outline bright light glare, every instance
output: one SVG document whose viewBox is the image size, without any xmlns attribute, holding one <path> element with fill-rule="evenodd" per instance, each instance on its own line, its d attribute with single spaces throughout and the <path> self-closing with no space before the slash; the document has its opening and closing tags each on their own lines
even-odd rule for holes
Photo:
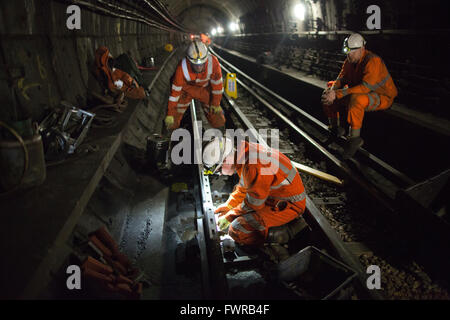
<svg viewBox="0 0 450 320">
<path fill-rule="evenodd" d="M 217 29 L 217 33 L 221 34 L 222 32 L 223 34 L 223 28 L 220 26 L 218 26 Z"/>
<path fill-rule="evenodd" d="M 215 28 L 211 30 L 211 35 L 214 35 L 212 36 L 216 35 L 217 31 Z"/>
<path fill-rule="evenodd" d="M 239 27 L 237 23 L 233 22 L 232 21 L 229 25 L 229 27 L 230 31 L 235 32 L 233 31 L 237 31 Z"/>
<path fill-rule="evenodd" d="M 303 4 L 299 3 L 294 8 L 294 16 L 298 19 L 303 21 L 304 20 L 305 12 L 305 8 Z"/>
</svg>

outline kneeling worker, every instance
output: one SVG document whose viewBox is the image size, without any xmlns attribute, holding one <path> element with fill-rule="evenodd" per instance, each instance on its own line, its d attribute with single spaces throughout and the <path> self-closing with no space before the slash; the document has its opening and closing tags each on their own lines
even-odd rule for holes
<svg viewBox="0 0 450 320">
<path fill-rule="evenodd" d="M 216 138 L 205 146 L 203 154 L 203 163 L 214 172 L 221 168 L 222 174 L 229 175 L 238 174 L 241 180 L 227 201 L 216 209 L 215 213 L 219 215 L 218 225 L 221 230 L 225 230 L 229 226 L 228 234 L 240 245 L 262 245 L 267 238 L 270 228 L 284 225 L 301 216 L 304 212 L 306 204 L 306 195 L 300 175 L 287 157 L 278 151 L 255 143 L 241 142 L 237 150 L 233 146 L 233 142 L 229 139 L 222 139 Z"/>
<path fill-rule="evenodd" d="M 353 33 L 344 40 L 343 51 L 347 56 L 338 77 L 332 86 L 324 92 L 321 98 L 325 113 L 329 119 L 331 132 L 336 136 L 343 136 L 346 130 L 338 125 L 338 113 L 341 125 L 346 119 L 350 126 L 347 144 L 344 151 L 343 158 L 348 159 L 352 157 L 363 143 L 360 133 L 365 112 L 383 110 L 389 108 L 392 104 L 394 99 L 397 95 L 397 89 L 382 59 L 370 51 L 365 49 L 366 40 L 358 33 Z"/>
<path fill-rule="evenodd" d="M 209 122 L 213 128 L 219 128 L 224 126 L 225 122 L 224 114 L 220 104 L 223 92 L 223 84 L 221 68 L 217 58 L 209 53 L 205 44 L 198 40 L 193 40 L 188 48 L 187 54 L 178 65 L 174 76 L 168 103 L 168 111 L 165 120 L 166 128 L 172 130 L 179 127 L 184 114 L 190 104 L 192 99 L 198 99 L 202 103 L 203 109 Z"/>
</svg>

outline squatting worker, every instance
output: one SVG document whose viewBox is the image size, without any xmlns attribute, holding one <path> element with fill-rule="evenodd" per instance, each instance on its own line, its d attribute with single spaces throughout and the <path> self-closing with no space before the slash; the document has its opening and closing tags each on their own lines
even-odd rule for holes
<svg viewBox="0 0 450 320">
<path fill-rule="evenodd" d="M 383 110 L 389 108 L 392 104 L 394 99 L 397 95 L 397 89 L 382 59 L 365 48 L 366 41 L 359 33 L 353 33 L 344 40 L 343 51 L 347 56 L 338 77 L 330 88 L 324 91 L 322 98 L 322 102 L 325 113 L 329 120 L 331 132 L 337 137 L 345 135 L 345 130 L 342 126 L 346 119 L 349 125 L 349 133 L 347 139 L 347 143 L 344 150 L 343 158 L 347 159 L 351 158 L 363 143 L 360 133 L 365 112 Z M 338 122 L 338 115 L 340 119 Z"/>
<path fill-rule="evenodd" d="M 217 58 L 209 53 L 205 44 L 198 40 L 195 40 L 189 45 L 186 56 L 180 61 L 175 72 L 169 98 L 167 115 L 165 119 L 165 124 L 167 128 L 172 130 L 179 127 L 184 114 L 190 104 L 192 99 L 198 99 L 201 103 L 207 118 L 212 127 L 217 128 L 223 127 L 225 123 L 225 119 L 223 111 L 220 105 L 223 92 L 223 84 L 221 68 Z"/>
<path fill-rule="evenodd" d="M 232 140 L 225 138 L 221 139 L 215 138 L 204 147 L 203 156 L 203 164 L 216 173 L 220 168 L 223 175 L 239 174 L 240 180 L 227 201 L 216 209 L 215 213 L 219 215 L 218 225 L 221 230 L 226 230 L 229 226 L 228 233 L 238 244 L 247 245 L 262 245 L 268 236 L 269 228 L 284 225 L 299 217 L 304 213 L 306 202 L 306 195 L 301 178 L 297 170 L 286 156 L 277 150 L 254 143 L 241 141 L 235 149 Z"/>
</svg>

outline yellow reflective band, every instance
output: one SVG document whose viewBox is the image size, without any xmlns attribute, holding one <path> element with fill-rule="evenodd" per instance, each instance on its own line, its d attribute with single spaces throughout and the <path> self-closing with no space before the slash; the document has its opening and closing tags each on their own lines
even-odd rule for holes
<svg viewBox="0 0 450 320">
<path fill-rule="evenodd" d="M 208 169 L 204 169 L 204 170 L 203 174 L 206 175 L 212 175 L 213 173 L 214 172 Z"/>
</svg>

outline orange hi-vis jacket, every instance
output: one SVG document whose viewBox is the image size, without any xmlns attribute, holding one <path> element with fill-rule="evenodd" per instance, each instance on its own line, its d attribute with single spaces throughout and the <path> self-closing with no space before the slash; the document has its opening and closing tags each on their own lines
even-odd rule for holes
<svg viewBox="0 0 450 320">
<path fill-rule="evenodd" d="M 348 61 L 348 59 L 345 60 L 340 73 L 334 85 L 334 88 L 342 88 L 335 91 L 337 99 L 340 99 L 350 94 L 354 94 L 361 93 L 366 94 L 370 93 L 369 98 L 370 101 L 369 106 L 370 110 L 375 110 L 380 104 L 380 95 L 388 97 L 391 101 L 397 96 L 398 92 L 393 80 L 381 58 L 368 50 L 364 50 L 366 51 L 357 64 L 353 64 Z M 343 87 L 348 84 L 348 88 L 343 88 Z"/>
<path fill-rule="evenodd" d="M 296 211 L 299 215 L 303 214 L 306 204 L 306 195 L 301 178 L 297 170 L 292 164 L 288 157 L 276 150 L 254 143 L 243 142 L 245 145 L 240 148 L 237 158 L 236 170 L 240 178 L 240 181 L 226 203 L 230 207 L 234 208 L 234 212 L 239 215 L 252 211 L 258 212 L 267 206 L 274 207 L 278 201 L 286 201 L 292 204 L 291 208 Z M 236 217 L 228 216 L 232 219 Z"/>
<path fill-rule="evenodd" d="M 139 86 L 135 79 L 134 79 L 126 72 L 115 68 L 111 69 L 108 64 L 108 60 L 111 58 L 109 48 L 102 46 L 97 49 L 95 56 L 96 66 L 97 66 L 96 73 L 97 78 L 103 80 L 105 85 L 107 85 L 108 89 L 112 92 L 125 92 L 126 96 L 135 99 L 141 99 L 145 98 L 145 93 L 144 88 Z M 123 84 L 121 88 L 117 88 L 114 83 L 118 80 L 122 80 Z"/>
<path fill-rule="evenodd" d="M 200 73 L 196 73 L 192 71 L 190 64 L 186 58 L 183 58 L 181 62 L 179 63 L 175 72 L 168 103 L 168 109 L 167 116 L 175 116 L 177 113 L 177 106 L 183 89 L 190 86 L 200 88 L 210 88 L 210 98 L 209 96 L 210 105 L 219 106 L 222 98 L 223 90 L 223 82 L 221 68 L 217 58 L 209 53 L 204 70 Z"/>
</svg>

